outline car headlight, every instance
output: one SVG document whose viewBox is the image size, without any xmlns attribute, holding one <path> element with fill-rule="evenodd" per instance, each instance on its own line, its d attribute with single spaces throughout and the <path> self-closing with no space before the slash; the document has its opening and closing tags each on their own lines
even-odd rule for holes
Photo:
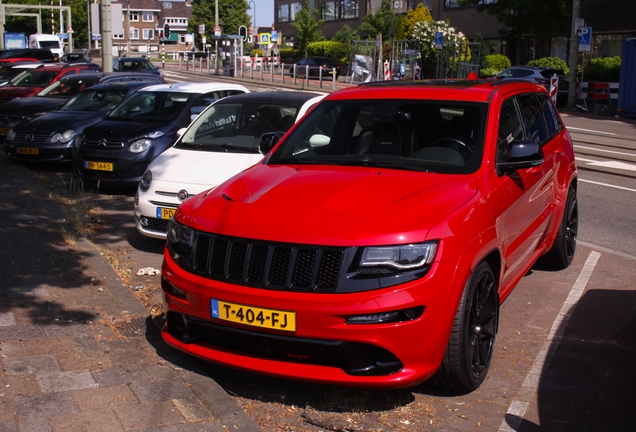
<svg viewBox="0 0 636 432">
<path fill-rule="evenodd" d="M 140 153 L 148 149 L 152 144 L 151 140 L 147 138 L 142 138 L 135 141 L 131 144 L 130 149 L 129 149 L 131 153 Z"/>
<path fill-rule="evenodd" d="M 7 135 L 6 140 L 9 141 L 13 141 L 15 138 L 16 134 L 14 130 L 12 129 L 10 129 L 9 133 Z"/>
<path fill-rule="evenodd" d="M 152 172 L 148 169 L 143 175 L 140 181 L 139 186 L 140 190 L 144 192 L 146 192 L 149 188 L 151 184 L 152 180 Z"/>
<path fill-rule="evenodd" d="M 363 251 L 360 261 L 358 272 L 362 274 L 374 274 L 391 273 L 396 270 L 411 270 L 425 267 L 433 262 L 437 251 L 438 243 L 437 241 L 423 243 L 391 246 L 366 247 Z"/>
<path fill-rule="evenodd" d="M 51 143 L 56 143 L 58 142 L 63 143 L 67 143 L 71 141 L 75 136 L 75 131 L 73 130 L 68 130 L 62 133 L 58 133 L 54 134 L 51 138 Z"/>
<path fill-rule="evenodd" d="M 83 134 L 78 134 L 80 135 L 77 135 L 75 140 L 74 143 L 74 147 L 77 149 L 79 149 L 84 142 L 84 138 L 85 138 Z"/>
<path fill-rule="evenodd" d="M 180 265 L 184 265 L 186 260 L 190 258 L 192 255 L 194 240 L 194 230 L 171 219 L 168 224 L 167 237 L 167 242 L 170 255 L 173 260 Z"/>
</svg>

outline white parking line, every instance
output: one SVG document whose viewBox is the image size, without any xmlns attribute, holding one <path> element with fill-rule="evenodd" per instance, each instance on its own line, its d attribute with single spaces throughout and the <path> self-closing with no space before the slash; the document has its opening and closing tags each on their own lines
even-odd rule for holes
<svg viewBox="0 0 636 432">
<path fill-rule="evenodd" d="M 577 145 L 574 145 L 574 148 L 593 150 L 597 151 L 602 152 L 613 154 L 628 156 L 636 156 L 636 153 L 629 153 L 613 151 L 590 147 Z"/>
<path fill-rule="evenodd" d="M 620 169 L 630 171 L 636 171 L 636 165 L 626 163 L 612 160 L 608 161 L 598 161 L 577 157 L 576 158 L 576 162 L 585 162 L 586 165 L 608 168 Z"/>
<path fill-rule="evenodd" d="M 522 389 L 530 390 L 534 397 L 536 398 L 542 372 L 546 370 L 563 336 L 564 331 L 578 301 L 581 297 L 590 278 L 597 262 L 601 255 L 599 252 L 592 251 L 589 256 L 572 288 L 559 313 L 554 321 L 547 339 L 542 348 L 537 355 L 534 362 L 523 383 Z M 504 419 L 499 427 L 499 431 L 508 432 L 516 432 L 519 428 L 525 415 L 530 402 L 526 400 L 519 400 L 515 399 L 511 403 L 506 414 Z"/>
<path fill-rule="evenodd" d="M 574 131 L 589 132 L 598 134 L 609 135 L 613 136 L 617 134 L 613 133 L 606 132 L 593 130 L 591 130 L 573 127 L 568 127 L 566 128 L 570 131 Z"/>
<path fill-rule="evenodd" d="M 636 192 L 636 189 L 630 188 L 604 183 L 589 180 L 579 179 L 580 182 L 582 182 L 609 187 L 617 189 L 629 191 L 634 192 Z"/>
</svg>

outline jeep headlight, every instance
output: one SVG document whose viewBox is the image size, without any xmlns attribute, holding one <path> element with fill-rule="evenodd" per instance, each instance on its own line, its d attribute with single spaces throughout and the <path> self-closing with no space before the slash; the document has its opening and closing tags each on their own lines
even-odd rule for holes
<svg viewBox="0 0 636 432">
<path fill-rule="evenodd" d="M 171 219 L 168 224 L 167 237 L 167 243 L 169 252 L 171 257 L 177 264 L 182 265 L 186 264 L 187 260 L 192 256 L 194 241 L 194 230 Z"/>
<path fill-rule="evenodd" d="M 425 267 L 433 262 L 437 251 L 438 241 L 432 241 L 423 243 L 403 245 L 368 247 L 364 248 L 360 261 L 358 272 L 362 274 L 374 274 L 391 273 L 396 270 L 411 270 Z"/>
</svg>

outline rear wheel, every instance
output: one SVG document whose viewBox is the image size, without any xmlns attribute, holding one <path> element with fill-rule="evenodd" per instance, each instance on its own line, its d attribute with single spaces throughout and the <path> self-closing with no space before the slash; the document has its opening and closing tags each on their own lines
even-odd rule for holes
<svg viewBox="0 0 636 432">
<path fill-rule="evenodd" d="M 563 214 L 554 244 L 548 252 L 540 258 L 539 263 L 542 266 L 548 267 L 553 269 L 560 270 L 567 268 L 571 263 L 574 257 L 576 247 L 578 231 L 578 204 L 575 187 L 570 186 L 568 193 L 564 214 Z"/>
<path fill-rule="evenodd" d="M 499 305 L 495 279 L 490 267 L 486 262 L 482 262 L 473 272 L 464 291 L 454 322 L 447 349 L 440 368 L 430 381 L 433 385 L 453 391 L 465 393 L 472 391 L 479 387 L 484 380 L 489 369 L 493 353 L 498 324 Z"/>
</svg>

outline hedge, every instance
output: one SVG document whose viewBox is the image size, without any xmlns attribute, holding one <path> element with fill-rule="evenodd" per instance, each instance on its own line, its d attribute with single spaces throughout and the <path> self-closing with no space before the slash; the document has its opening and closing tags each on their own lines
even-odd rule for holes
<svg viewBox="0 0 636 432">
<path fill-rule="evenodd" d="M 555 57 L 546 57 L 530 61 L 526 64 L 529 66 L 540 67 L 547 67 L 557 69 L 561 71 L 567 77 L 569 77 L 570 73 L 569 67 L 567 63 L 559 58 Z"/>
<path fill-rule="evenodd" d="M 618 57 L 600 58 L 592 59 L 586 63 L 583 72 L 583 77 L 585 81 L 615 82 L 619 82 L 620 80 L 621 57 L 617 56 Z"/>
</svg>

